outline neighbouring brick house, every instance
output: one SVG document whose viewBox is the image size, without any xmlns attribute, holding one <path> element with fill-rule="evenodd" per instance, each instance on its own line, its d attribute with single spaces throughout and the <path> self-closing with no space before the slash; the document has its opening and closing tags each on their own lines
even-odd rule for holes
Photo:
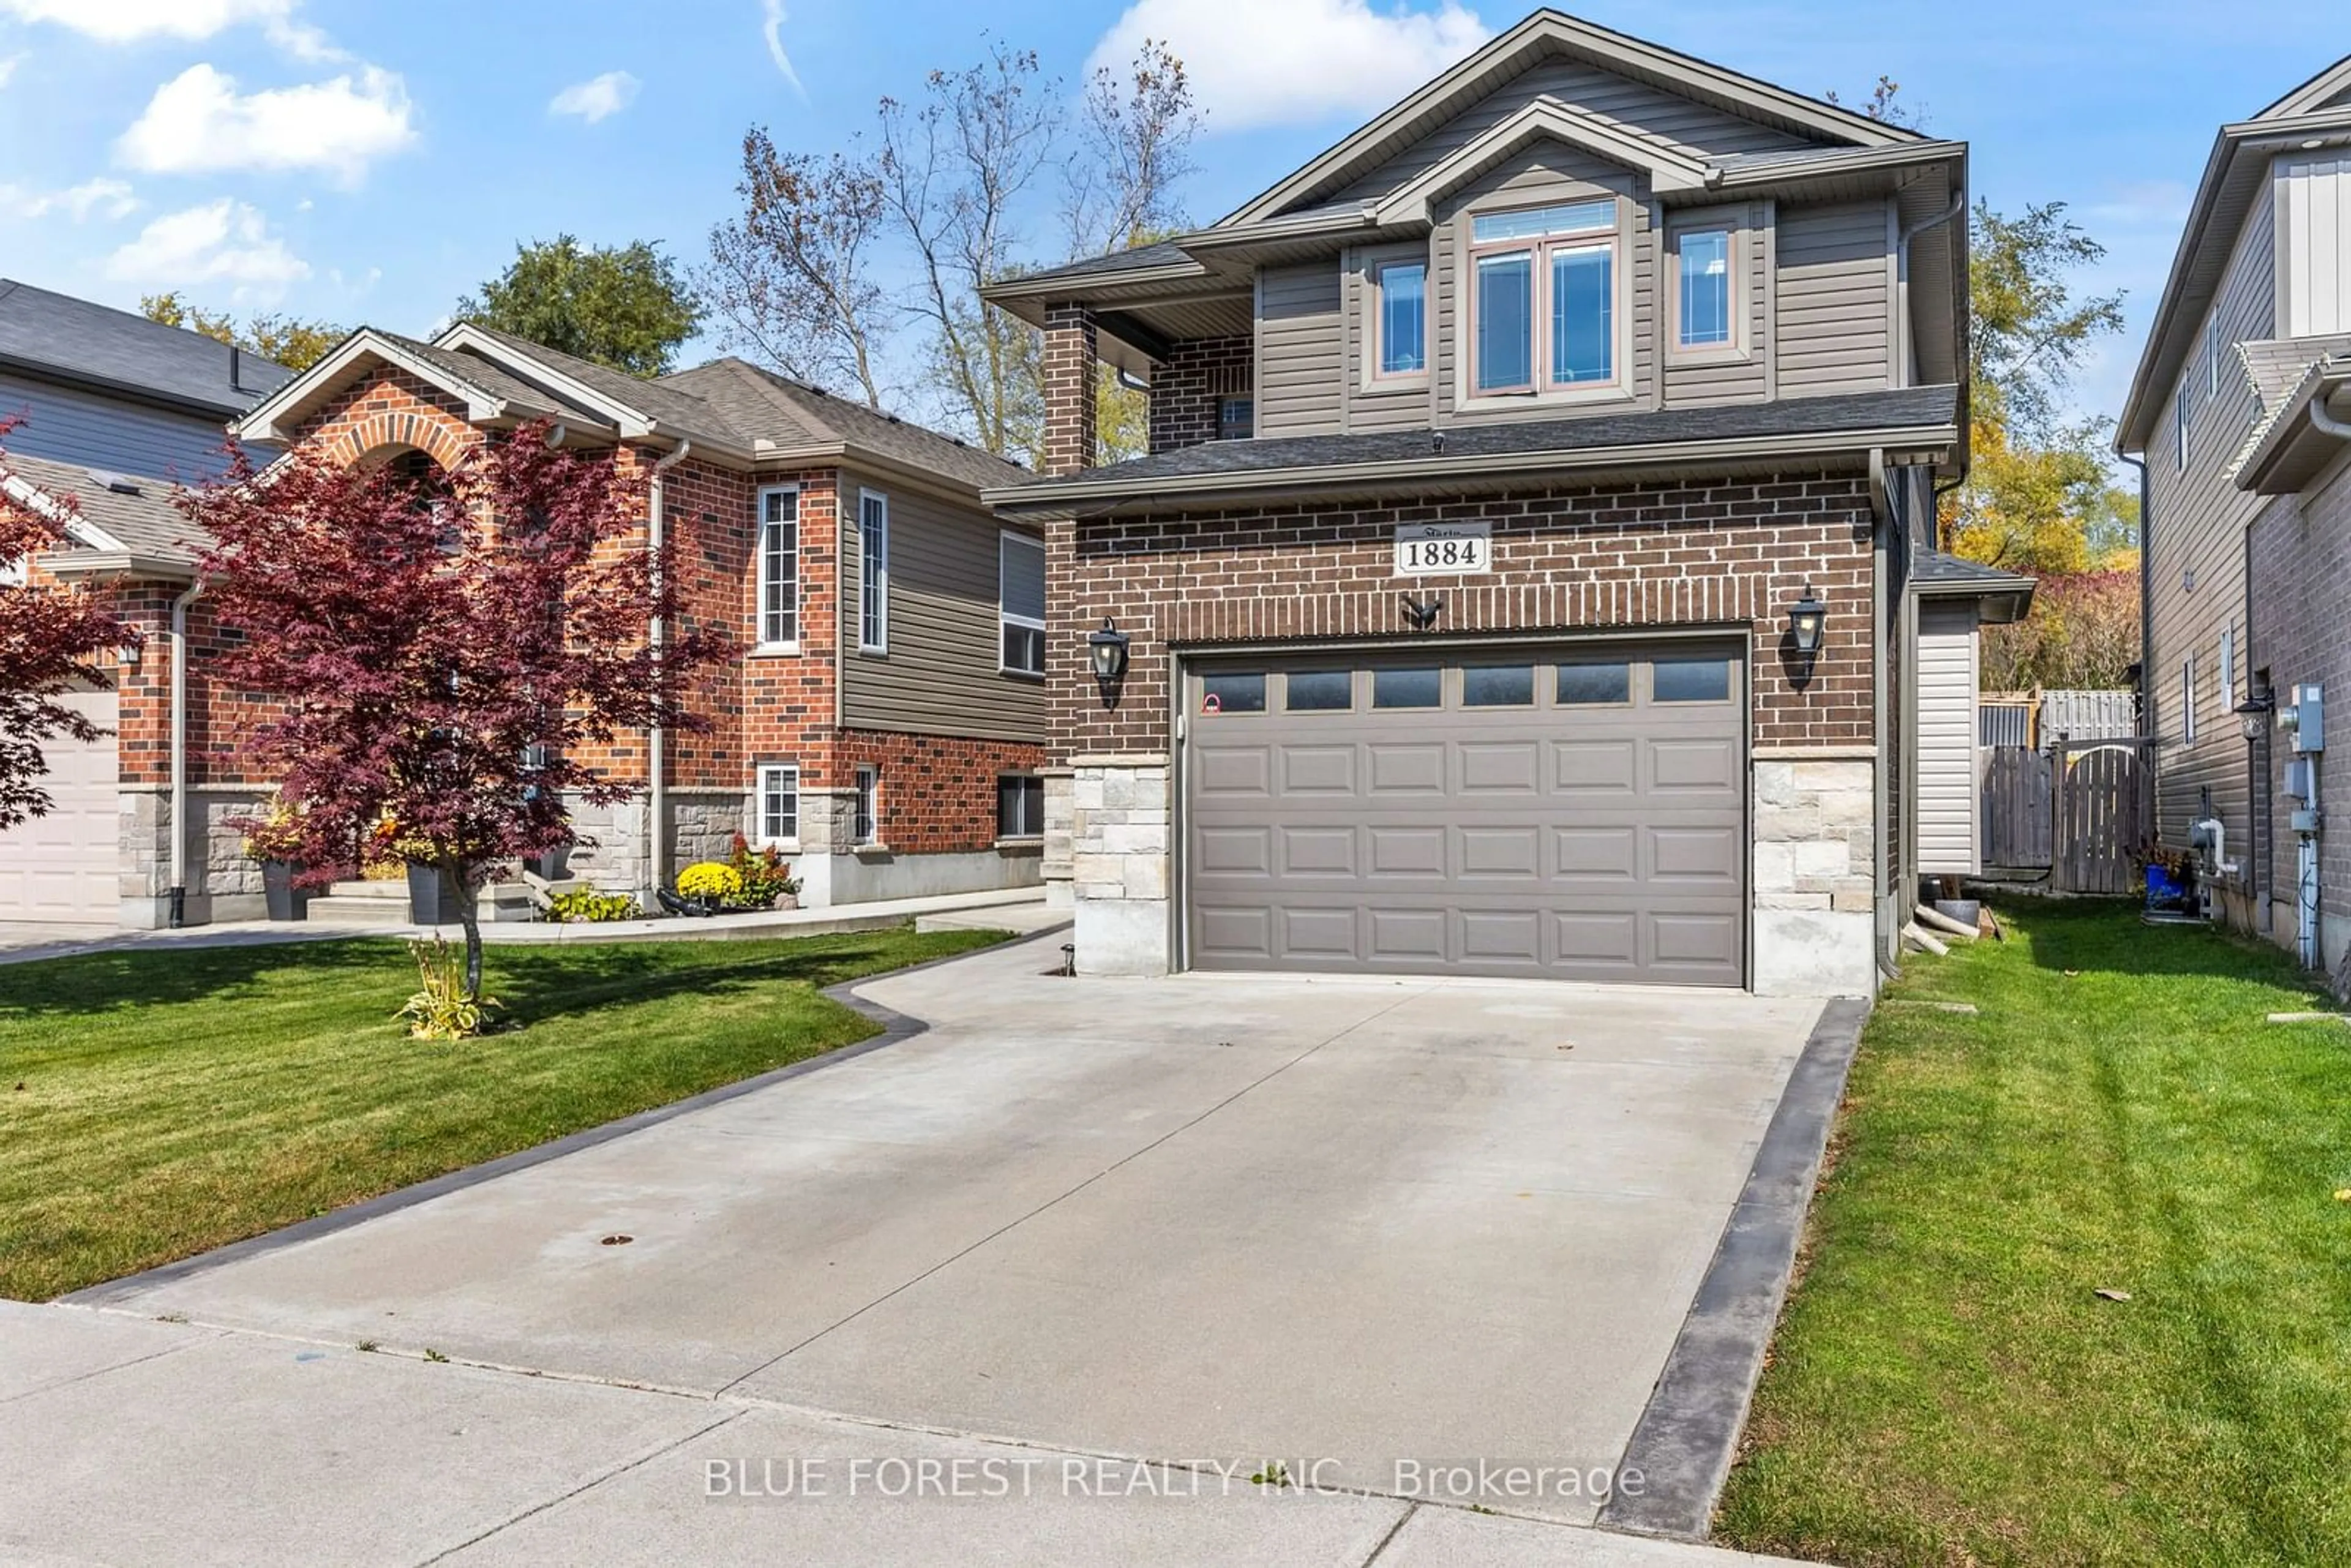
<svg viewBox="0 0 2351 1568">
<path fill-rule="evenodd" d="M 810 906 L 1034 883 L 1041 844 L 1043 549 L 1033 525 L 1001 524 L 978 502 L 980 488 L 1024 478 L 1025 471 L 973 447 L 729 359 L 645 382 L 476 326 L 458 326 L 429 343 L 363 329 L 235 423 L 240 437 L 336 463 L 454 468 L 482 441 L 535 420 L 572 448 L 609 451 L 649 482 L 646 543 L 657 526 L 676 552 L 685 623 L 721 629 L 737 650 L 710 682 L 706 729 L 623 736 L 596 763 L 641 791 L 622 807 L 576 810 L 585 842 L 570 857 L 570 873 L 605 889 L 649 894 L 694 860 L 724 857 L 737 831 L 789 857 Z M 206 666 L 219 642 L 200 594 L 184 606 L 187 658 L 183 745 L 171 743 L 175 638 L 157 635 L 119 694 L 122 779 L 170 779 L 172 755 L 184 758 L 182 789 L 162 792 L 152 824 L 126 811 L 120 852 L 125 924 L 169 919 L 172 886 L 186 921 L 258 913 L 233 819 L 266 795 L 239 743 L 266 707 L 225 690 Z M 118 517 L 133 502 L 162 558 L 114 564 L 152 630 L 168 632 L 172 603 L 194 581 L 184 527 L 162 486 L 140 497 L 83 497 Z M 45 559 L 42 569 L 71 575 L 103 564 L 80 548 Z M 181 800 L 182 877 L 171 882 L 170 799 Z"/>
<path fill-rule="evenodd" d="M 987 298 L 1043 329 L 1048 383 L 1047 473 L 989 491 L 1000 516 L 1045 525 L 1051 605 L 1046 879 L 1074 909 L 1080 968 L 1146 974 L 1187 967 L 1486 974 L 1726 985 L 1779 993 L 1871 992 L 1917 897 L 1915 567 L 1928 562 L 1933 486 L 1965 468 L 1966 151 L 1548 11 L 1537 13 L 1225 219 L 1170 241 L 992 287 Z M 1151 383 L 1150 454 L 1107 468 L 1095 463 L 1092 377 L 1105 361 Z M 1933 599 L 2017 604 L 2029 582 L 1936 570 Z"/>
<path fill-rule="evenodd" d="M 2216 910 L 2238 927 L 2268 935 L 2351 991 L 2351 841 L 2325 821 L 2326 706 L 2351 698 L 2351 57 L 2346 57 L 2247 120 L 2219 130 L 2116 432 L 2116 450 L 2144 465 L 2142 578 L 2147 636 L 2143 694 L 2147 730 L 2159 739 L 2157 835 L 2168 849 L 2189 852 L 2197 821 L 2220 822 Z"/>
</svg>

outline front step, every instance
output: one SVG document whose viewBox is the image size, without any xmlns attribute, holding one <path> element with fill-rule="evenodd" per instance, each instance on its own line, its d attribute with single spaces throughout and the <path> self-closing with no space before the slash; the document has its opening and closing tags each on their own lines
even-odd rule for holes
<svg viewBox="0 0 2351 1568">
<path fill-rule="evenodd" d="M 402 926 L 409 924 L 410 905 L 405 879 L 395 881 L 341 881 L 331 883 L 325 894 L 314 895 L 308 902 L 305 918 L 309 922 L 368 925 Z"/>
</svg>

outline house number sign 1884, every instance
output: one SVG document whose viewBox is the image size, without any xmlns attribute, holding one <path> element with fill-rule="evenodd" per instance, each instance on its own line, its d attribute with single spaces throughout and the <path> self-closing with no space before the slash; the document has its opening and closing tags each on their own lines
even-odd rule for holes
<svg viewBox="0 0 2351 1568">
<path fill-rule="evenodd" d="M 1477 573 L 1489 570 L 1491 524 L 1481 522 L 1399 524 L 1395 531 L 1395 576 L 1412 576 Z"/>
</svg>

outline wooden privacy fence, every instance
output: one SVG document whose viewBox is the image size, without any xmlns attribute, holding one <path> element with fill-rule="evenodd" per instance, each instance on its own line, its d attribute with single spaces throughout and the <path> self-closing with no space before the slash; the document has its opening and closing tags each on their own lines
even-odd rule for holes
<svg viewBox="0 0 2351 1568">
<path fill-rule="evenodd" d="M 2125 739 L 2135 737 L 2140 729 L 2135 692 L 2127 690 L 2086 689 L 1981 693 L 1977 703 L 1979 747 L 2036 747 L 2065 740 Z"/>
<path fill-rule="evenodd" d="M 1983 860 L 1987 868 L 2048 869 L 2052 888 L 2066 893 L 2117 894 L 2136 894 L 2141 884 L 2137 856 L 2150 838 L 2154 740 L 2142 737 L 2065 741 L 2043 748 L 1995 747 L 1988 758 L 1982 796 Z"/>
</svg>

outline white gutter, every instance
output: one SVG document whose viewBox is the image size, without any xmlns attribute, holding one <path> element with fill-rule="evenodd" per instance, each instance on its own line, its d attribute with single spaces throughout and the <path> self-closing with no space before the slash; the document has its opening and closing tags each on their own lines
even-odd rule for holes
<svg viewBox="0 0 2351 1568">
<path fill-rule="evenodd" d="M 648 738 L 649 789 L 648 866 L 651 887 L 657 891 L 665 887 L 668 841 L 665 825 L 666 798 L 666 737 L 664 727 L 657 722 L 651 727 Z M 682 439 L 678 445 L 653 464 L 649 492 L 649 551 L 657 566 L 665 545 L 664 488 L 663 475 L 694 450 L 692 439 Z M 649 632 L 657 677 L 666 631 L 664 619 L 657 614 L 651 621 Z M 657 589 L 667 586 L 656 580 Z"/>
<path fill-rule="evenodd" d="M 186 886 L 185 878 L 187 771 L 187 674 L 189 645 L 186 629 L 188 608 L 204 590 L 198 580 L 174 599 L 171 607 L 172 668 L 170 732 L 170 853 L 169 925 L 177 929 L 184 924 Z"/>
</svg>

